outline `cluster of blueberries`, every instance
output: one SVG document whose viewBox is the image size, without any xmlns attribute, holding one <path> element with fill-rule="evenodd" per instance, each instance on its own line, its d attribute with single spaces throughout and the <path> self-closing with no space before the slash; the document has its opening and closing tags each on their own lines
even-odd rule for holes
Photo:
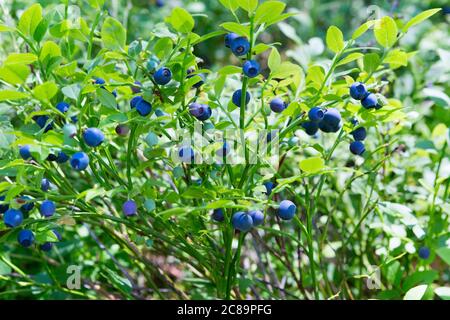
<svg viewBox="0 0 450 320">
<path fill-rule="evenodd" d="M 3 214 L 3 220 L 6 227 L 11 228 L 17 228 L 23 223 L 24 215 L 28 215 L 34 208 L 34 203 L 32 198 L 28 196 L 22 196 L 16 201 L 21 205 L 18 209 L 12 208 L 7 204 L 0 205 L 0 213 Z M 17 239 L 20 244 L 24 247 L 29 247 L 35 243 L 35 235 L 30 229 L 23 229 L 19 231 Z M 49 200 L 44 200 L 41 204 L 39 210 L 40 213 L 43 218 L 48 218 L 53 216 L 56 211 L 56 207 L 54 202 Z M 48 241 L 41 244 L 40 249 L 44 251 L 50 251 L 53 246 L 53 242 Z M 44 190 L 49 190 L 49 183 L 47 179 L 43 179 L 40 187 Z M 61 234 L 54 228 L 52 231 L 58 241 L 62 240 Z M 4 201 L 6 197 L 4 196 L 0 196 L 0 201 Z"/>
</svg>

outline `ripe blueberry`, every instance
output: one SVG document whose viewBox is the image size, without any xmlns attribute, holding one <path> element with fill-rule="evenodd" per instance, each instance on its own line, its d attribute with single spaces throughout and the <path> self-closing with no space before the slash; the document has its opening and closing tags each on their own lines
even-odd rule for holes
<svg viewBox="0 0 450 320">
<path fill-rule="evenodd" d="M 305 131 L 308 135 L 312 136 L 316 134 L 319 128 L 318 124 L 315 122 L 308 121 L 301 124 L 303 125 L 301 125 L 305 130 Z"/>
<path fill-rule="evenodd" d="M 71 166 L 76 170 L 80 171 L 86 169 L 89 164 L 89 159 L 88 155 L 83 152 L 76 152 L 72 157 L 70 161 Z"/>
<path fill-rule="evenodd" d="M 430 250 L 429 248 L 424 246 L 424 247 L 419 248 L 418 253 L 418 254 L 420 258 L 425 260 L 429 258 L 430 254 Z"/>
<path fill-rule="evenodd" d="M 63 101 L 64 102 L 59 102 L 56 106 L 57 109 L 62 113 L 66 113 L 69 109 L 70 105 L 67 103 Z"/>
<path fill-rule="evenodd" d="M 4 213 L 9 209 L 9 205 L 7 203 L 5 204 L 0 204 L 0 213 Z M 5 200 L 6 197 L 4 196 L 0 196 L 0 202 Z"/>
<path fill-rule="evenodd" d="M 189 107 L 189 112 L 195 117 L 199 120 L 204 121 L 210 118 L 212 113 L 211 109 L 208 105 L 204 104 L 195 103 L 191 103 Z"/>
<path fill-rule="evenodd" d="M 227 33 L 229 34 L 225 35 L 225 46 L 228 48 L 230 48 L 230 45 L 233 40 L 239 37 L 239 35 L 235 33 Z"/>
<path fill-rule="evenodd" d="M 19 148 L 19 153 L 22 158 L 22 159 L 27 160 L 31 158 L 32 158 L 30 150 L 30 146 L 28 145 L 24 145 Z"/>
<path fill-rule="evenodd" d="M 285 102 L 280 98 L 276 97 L 270 101 L 270 107 L 273 112 L 280 113 L 285 110 L 287 106 Z"/>
<path fill-rule="evenodd" d="M 309 110 L 308 115 L 309 119 L 313 122 L 318 122 L 322 120 L 324 116 L 325 113 L 324 112 L 320 107 L 313 107 L 313 108 Z"/>
<path fill-rule="evenodd" d="M 232 100 L 233 104 L 237 106 L 237 107 L 241 107 L 242 91 L 240 88 L 233 93 Z M 249 92 L 247 91 L 245 95 L 245 103 L 247 106 L 250 101 L 251 97 Z"/>
<path fill-rule="evenodd" d="M 249 231 L 253 226 L 253 220 L 251 216 L 248 213 L 240 211 L 235 213 L 232 218 L 232 226 L 236 229 L 245 232 Z"/>
<path fill-rule="evenodd" d="M 334 108 L 331 108 L 327 110 L 326 111 L 323 118 L 319 123 L 319 127 L 322 131 L 327 133 L 330 132 L 337 132 L 340 128 L 341 116 L 338 110 Z"/>
<path fill-rule="evenodd" d="M 55 161 L 58 163 L 64 163 L 68 161 L 69 160 L 69 156 L 65 153 L 61 151 L 59 151 L 56 157 Z"/>
<path fill-rule="evenodd" d="M 53 201 L 49 200 L 44 200 L 41 204 L 40 209 L 39 209 L 42 216 L 45 217 L 49 217 L 53 216 L 56 210 L 56 207 Z"/>
<path fill-rule="evenodd" d="M 295 216 L 296 210 L 296 205 L 292 202 L 289 200 L 283 200 L 280 204 L 278 212 L 278 215 L 281 219 L 286 220 L 290 220 Z"/>
<path fill-rule="evenodd" d="M 267 181 L 262 184 L 265 186 L 266 190 L 266 194 L 269 196 L 272 192 L 273 188 L 275 188 L 276 185 L 272 182 L 271 181 Z"/>
<path fill-rule="evenodd" d="M 146 116 L 151 112 L 152 108 L 152 107 L 151 103 L 148 102 L 143 99 L 141 99 L 141 100 L 137 102 L 136 107 L 137 112 L 142 116 Z"/>
<path fill-rule="evenodd" d="M 366 140 L 365 139 L 367 135 L 367 132 L 365 128 L 363 127 L 359 127 L 351 132 L 352 135 L 355 140 L 360 141 Z"/>
<path fill-rule="evenodd" d="M 97 77 L 96 79 L 95 77 L 94 84 L 101 85 L 105 84 L 105 80 L 103 78 Z"/>
<path fill-rule="evenodd" d="M 218 208 L 220 209 L 214 209 L 213 213 L 212 214 L 212 219 L 218 222 L 223 222 L 225 218 L 224 215 L 223 209 Z"/>
<path fill-rule="evenodd" d="M 86 144 L 91 147 L 96 147 L 100 145 L 104 140 L 104 135 L 100 129 L 96 128 L 87 128 L 83 133 L 83 138 Z"/>
<path fill-rule="evenodd" d="M 247 54 L 250 49 L 250 44 L 246 37 L 237 37 L 230 42 L 230 47 L 233 53 L 237 56 L 242 56 L 246 54 Z"/>
<path fill-rule="evenodd" d="M 370 93 L 361 101 L 362 106 L 367 109 L 375 108 L 377 106 L 378 102 L 376 94 Z"/>
<path fill-rule="evenodd" d="M 19 210 L 13 209 L 9 209 L 4 213 L 3 220 L 4 218 L 4 223 L 7 227 L 12 228 L 19 226 L 23 221 L 23 215 L 21 211 Z"/>
<path fill-rule="evenodd" d="M 178 154 L 179 156 L 181 161 L 186 163 L 190 163 L 194 161 L 194 152 L 192 148 L 188 146 L 184 146 L 182 147 L 181 147 Z"/>
<path fill-rule="evenodd" d="M 244 63 L 243 67 L 243 71 L 246 76 L 250 78 L 254 78 L 255 77 L 259 74 L 260 70 L 260 66 L 258 62 L 254 60 L 248 60 Z"/>
<path fill-rule="evenodd" d="M 248 213 L 251 217 L 253 222 L 253 226 L 256 226 L 254 227 L 261 225 L 264 221 L 264 215 L 262 211 L 256 210 L 252 210 L 254 211 L 249 211 L 249 213 Z"/>
<path fill-rule="evenodd" d="M 115 131 L 119 136 L 124 136 L 128 135 L 128 134 L 130 130 L 128 126 L 124 124 L 120 124 L 116 126 Z"/>
<path fill-rule="evenodd" d="M 50 181 L 48 179 L 44 178 L 41 181 L 41 190 L 45 192 L 47 192 L 50 188 Z"/>
<path fill-rule="evenodd" d="M 31 246 L 34 242 L 35 238 L 33 233 L 31 230 L 25 229 L 23 230 L 21 230 L 18 234 L 18 241 L 22 246 L 26 248 Z"/>
<path fill-rule="evenodd" d="M 132 109 L 135 108 L 138 103 L 139 102 L 143 100 L 142 96 L 137 96 L 133 97 L 130 101 L 130 106 Z"/>
<path fill-rule="evenodd" d="M 129 217 L 130 216 L 135 216 L 137 213 L 137 207 L 136 203 L 132 200 L 128 200 L 123 204 L 122 209 L 122 210 L 125 216 Z"/>
<path fill-rule="evenodd" d="M 367 95 L 368 93 L 366 87 L 363 83 L 357 82 L 355 82 L 351 85 L 350 90 L 350 95 L 353 99 L 360 100 L 364 99 Z"/>
<path fill-rule="evenodd" d="M 49 130 L 53 129 L 53 121 L 52 121 L 47 124 L 49 117 L 45 115 L 40 115 L 42 116 L 34 116 L 33 119 L 38 125 L 41 129 L 44 128 L 44 132 L 48 132 Z"/>
<path fill-rule="evenodd" d="M 172 78 L 172 74 L 169 68 L 164 67 L 157 70 L 154 75 L 154 79 L 157 84 L 162 85 L 169 83 Z"/>
<path fill-rule="evenodd" d="M 360 141 L 353 141 L 352 143 L 351 141 L 349 148 L 351 152 L 352 153 L 356 155 L 361 155 L 365 152 L 365 148 L 364 144 Z"/>
</svg>

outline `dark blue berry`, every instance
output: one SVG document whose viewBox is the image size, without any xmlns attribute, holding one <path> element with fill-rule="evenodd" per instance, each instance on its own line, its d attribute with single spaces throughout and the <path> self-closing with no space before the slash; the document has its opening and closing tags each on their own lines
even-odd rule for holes
<svg viewBox="0 0 450 320">
<path fill-rule="evenodd" d="M 286 220 L 290 220 L 295 216 L 296 212 L 296 205 L 292 202 L 289 200 L 283 200 L 280 204 L 278 212 L 278 215 L 281 219 Z"/>
<path fill-rule="evenodd" d="M 41 190 L 45 192 L 47 192 L 50 188 L 50 181 L 48 179 L 44 178 L 41 181 Z"/>
<path fill-rule="evenodd" d="M 142 83 L 138 81 L 135 81 L 133 86 L 131 86 L 131 89 L 134 94 L 140 93 L 141 91 Z"/>
<path fill-rule="evenodd" d="M 280 98 L 276 97 L 270 101 L 270 107 L 273 112 L 280 113 L 285 110 L 287 106 L 285 102 Z"/>
<path fill-rule="evenodd" d="M 212 114 L 212 110 L 211 109 L 208 105 L 204 104 L 196 103 L 194 102 L 189 105 L 189 112 L 195 117 L 199 120 L 204 121 L 210 118 Z"/>
<path fill-rule="evenodd" d="M 18 234 L 18 241 L 23 247 L 27 248 L 31 246 L 34 243 L 35 237 L 32 231 L 27 229 L 23 229 L 25 230 L 21 230 Z"/>
<path fill-rule="evenodd" d="M 94 84 L 101 85 L 105 84 L 106 83 L 104 79 L 99 77 L 97 77 L 96 79 L 95 77 Z"/>
<path fill-rule="evenodd" d="M 233 53 L 237 56 L 242 56 L 248 53 L 250 49 L 250 44 L 246 37 L 237 37 L 230 42 L 230 47 Z"/>
<path fill-rule="evenodd" d="M 367 109 L 376 108 L 376 107 L 378 103 L 377 97 L 375 94 L 371 93 L 370 92 L 361 102 L 362 106 Z"/>
<path fill-rule="evenodd" d="M 274 183 L 270 181 L 267 181 L 262 184 L 265 186 L 266 190 L 266 194 L 269 196 L 272 192 L 273 188 L 275 188 L 275 184 Z"/>
<path fill-rule="evenodd" d="M 350 95 L 353 99 L 360 100 L 364 99 L 367 95 L 368 93 L 366 88 L 364 84 L 359 82 L 356 82 L 352 84 L 350 88 Z"/>
<path fill-rule="evenodd" d="M 137 112 L 142 116 L 147 116 L 152 111 L 152 107 L 151 103 L 148 102 L 143 99 L 141 99 L 141 100 L 137 102 L 136 107 Z"/>
<path fill-rule="evenodd" d="M 255 77 L 259 74 L 260 70 L 260 66 L 258 62 L 254 60 L 248 60 L 244 63 L 243 67 L 243 71 L 246 76 L 250 78 L 254 78 Z"/>
<path fill-rule="evenodd" d="M 315 122 L 308 121 L 301 124 L 301 125 L 305 130 L 305 131 L 308 135 L 312 136 L 316 134 L 319 128 L 317 123 Z"/>
<path fill-rule="evenodd" d="M 172 74 L 169 68 L 164 67 L 157 70 L 154 75 L 154 79 L 157 84 L 162 85 L 169 83 L 172 78 Z"/>
<path fill-rule="evenodd" d="M 135 216 L 137 213 L 137 207 L 136 203 L 132 200 L 128 200 L 123 204 L 122 209 L 122 210 L 125 216 L 129 217 L 130 216 Z"/>
<path fill-rule="evenodd" d="M 63 101 L 64 102 L 59 102 L 56 106 L 56 107 L 60 112 L 65 113 L 69 110 L 70 105 L 67 103 Z"/>
<path fill-rule="evenodd" d="M 220 209 L 215 209 L 212 214 L 212 219 L 218 222 L 223 222 L 225 218 L 223 210 L 223 209 L 218 208 Z"/>
<path fill-rule="evenodd" d="M 89 159 L 88 155 L 83 152 L 76 152 L 72 157 L 70 161 L 71 166 L 76 170 L 80 171 L 86 169 L 89 164 Z"/>
<path fill-rule="evenodd" d="M 325 114 L 323 110 L 319 107 L 313 107 L 313 108 L 309 110 L 308 115 L 309 119 L 313 122 L 318 122 L 322 120 Z"/>
<path fill-rule="evenodd" d="M 252 210 L 254 211 L 249 211 L 248 215 L 249 214 L 252 218 L 253 224 L 254 227 L 261 225 L 264 221 L 264 215 L 262 211 L 256 210 Z"/>
<path fill-rule="evenodd" d="M 139 102 L 143 100 L 143 97 L 141 96 L 137 96 L 133 97 L 130 101 L 130 106 L 132 109 L 135 108 L 138 103 Z"/>
<path fill-rule="evenodd" d="M 39 209 L 42 216 L 45 217 L 49 217 L 53 216 L 56 210 L 56 207 L 54 202 L 50 200 L 44 200 L 41 204 L 40 209 Z"/>
<path fill-rule="evenodd" d="M 45 115 L 40 115 L 42 116 L 34 116 L 33 119 L 38 125 L 41 129 L 44 128 L 44 132 L 48 132 L 49 130 L 53 129 L 53 121 L 52 121 L 47 124 L 49 117 Z"/>
<path fill-rule="evenodd" d="M 128 135 L 128 134 L 130 130 L 128 126 L 123 124 L 118 124 L 115 129 L 116 133 L 120 136 L 124 136 Z"/>
<path fill-rule="evenodd" d="M 225 46 L 229 48 L 230 48 L 230 45 L 233 40 L 239 37 L 239 35 L 235 33 L 227 33 L 229 34 L 225 35 Z"/>
<path fill-rule="evenodd" d="M 19 153 L 22 158 L 22 159 L 27 160 L 32 158 L 30 150 L 30 146 L 28 145 L 24 145 L 19 148 Z"/>
<path fill-rule="evenodd" d="M 359 127 L 351 132 L 352 135 L 355 140 L 360 141 L 366 140 L 365 139 L 367 135 L 367 132 L 365 128 L 363 127 Z"/>
<path fill-rule="evenodd" d="M 420 258 L 425 260 L 429 258 L 430 256 L 430 250 L 429 248 L 424 246 L 424 247 L 419 248 L 418 253 L 418 254 Z"/>
<path fill-rule="evenodd" d="M 104 140 L 105 139 L 104 135 L 100 129 L 96 128 L 87 128 L 83 133 L 83 138 L 86 144 L 91 147 L 96 147 L 100 145 Z"/>
<path fill-rule="evenodd" d="M 360 141 L 353 141 L 352 143 L 351 141 L 349 148 L 351 152 L 352 153 L 356 155 L 361 155 L 365 152 L 365 148 L 364 144 Z"/>
<path fill-rule="evenodd" d="M 233 104 L 237 106 L 237 107 L 241 107 L 242 91 L 240 88 L 233 93 L 232 100 Z M 249 92 L 247 90 L 245 97 L 245 103 L 247 106 L 250 101 L 251 97 Z"/>
<path fill-rule="evenodd" d="M 240 211 L 235 213 L 232 218 L 232 226 L 236 229 L 245 232 L 249 231 L 253 226 L 253 220 L 251 216 L 248 213 Z"/>
<path fill-rule="evenodd" d="M 340 129 L 341 125 L 341 116 L 338 110 L 334 108 L 331 108 L 327 110 L 326 111 L 323 118 L 319 123 L 319 129 L 326 133 L 331 132 L 336 132 Z"/>
<path fill-rule="evenodd" d="M 23 221 L 23 215 L 21 211 L 19 210 L 13 209 L 9 209 L 4 213 L 3 220 L 4 218 L 4 223 L 7 227 L 12 228 L 19 226 Z"/>
</svg>

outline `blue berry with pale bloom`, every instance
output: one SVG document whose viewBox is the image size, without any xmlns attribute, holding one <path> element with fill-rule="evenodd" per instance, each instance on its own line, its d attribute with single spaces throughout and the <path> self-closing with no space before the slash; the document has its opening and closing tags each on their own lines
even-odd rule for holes
<svg viewBox="0 0 450 320">
<path fill-rule="evenodd" d="M 360 141 L 354 141 L 350 144 L 349 148 L 351 152 L 352 153 L 356 155 L 361 155 L 365 152 L 365 148 L 364 143 L 363 143 Z"/>
<path fill-rule="evenodd" d="M 248 214 L 252 217 L 253 225 L 255 227 L 260 225 L 263 224 L 264 220 L 264 215 L 262 211 L 258 210 L 252 210 L 251 212 L 250 210 Z"/>
<path fill-rule="evenodd" d="M 315 122 L 319 122 L 324 118 L 324 114 L 325 114 L 323 110 L 319 107 L 315 107 L 311 109 L 310 109 L 308 113 L 308 118 L 309 116 L 310 121 Z"/>
<path fill-rule="evenodd" d="M 83 152 L 76 152 L 72 157 L 70 161 L 71 166 L 76 170 L 79 171 L 83 170 L 87 168 L 89 164 L 89 158 L 87 154 Z"/>
<path fill-rule="evenodd" d="M 285 102 L 280 98 L 276 97 L 270 101 L 270 107 L 273 112 L 280 113 L 285 110 L 287 106 Z"/>
<path fill-rule="evenodd" d="M 18 233 L 18 241 L 23 247 L 27 248 L 31 246 L 34 243 L 35 239 L 34 233 L 30 230 L 26 229 L 22 230 Z"/>
<path fill-rule="evenodd" d="M 41 204 L 40 209 L 39 209 L 42 216 L 47 218 L 53 216 L 56 210 L 56 207 L 54 202 L 50 200 L 44 200 Z"/>
<path fill-rule="evenodd" d="M 225 218 L 223 210 L 223 209 L 218 208 L 220 209 L 214 209 L 213 213 L 212 214 L 212 219 L 218 222 L 223 222 Z"/>
<path fill-rule="evenodd" d="M 154 77 L 155 82 L 160 85 L 164 85 L 168 83 L 169 83 L 172 78 L 172 73 L 170 69 L 166 67 L 162 67 L 155 72 Z"/>
<path fill-rule="evenodd" d="M 283 200 L 280 204 L 279 206 L 278 215 L 281 219 L 286 220 L 290 220 L 295 216 L 296 212 L 296 206 L 292 201 L 288 200 Z"/>
<path fill-rule="evenodd" d="M 350 95 L 353 99 L 360 100 L 364 99 L 367 95 L 368 94 L 366 86 L 362 83 L 358 82 L 355 82 L 351 85 L 350 90 Z"/>
<path fill-rule="evenodd" d="M 232 52 L 237 56 L 241 56 L 245 55 L 249 52 L 250 48 L 250 44 L 247 38 L 245 37 L 237 37 L 230 42 L 230 47 Z"/>
<path fill-rule="evenodd" d="M 4 223 L 7 227 L 12 228 L 19 226 L 23 221 L 23 214 L 20 210 L 14 209 L 9 209 L 4 213 L 3 217 Z"/>
<path fill-rule="evenodd" d="M 22 159 L 27 160 L 32 158 L 30 149 L 30 145 L 24 145 L 19 148 L 19 153 L 22 158 Z"/>
<path fill-rule="evenodd" d="M 243 67 L 243 71 L 246 76 L 250 78 L 254 78 L 255 77 L 259 74 L 260 70 L 260 66 L 258 62 L 254 60 L 248 60 L 244 63 Z"/>
<path fill-rule="evenodd" d="M 91 147 L 96 147 L 100 145 L 104 140 L 105 139 L 104 135 L 100 129 L 96 128 L 87 128 L 83 133 L 83 138 L 86 144 Z"/>
<path fill-rule="evenodd" d="M 236 229 L 245 232 L 249 231 L 253 226 L 253 220 L 251 216 L 246 212 L 245 212 L 239 211 L 241 212 L 236 212 L 232 217 L 232 226 Z"/>
<path fill-rule="evenodd" d="M 134 200 L 128 200 L 123 204 L 122 209 L 124 215 L 128 217 L 137 215 L 137 206 Z"/>
<path fill-rule="evenodd" d="M 241 107 L 242 94 L 242 90 L 240 89 L 239 89 L 235 91 L 232 96 L 232 100 L 233 104 L 237 106 L 237 107 Z M 250 101 L 251 97 L 249 92 L 247 91 L 245 95 L 245 103 L 247 106 Z"/>
</svg>

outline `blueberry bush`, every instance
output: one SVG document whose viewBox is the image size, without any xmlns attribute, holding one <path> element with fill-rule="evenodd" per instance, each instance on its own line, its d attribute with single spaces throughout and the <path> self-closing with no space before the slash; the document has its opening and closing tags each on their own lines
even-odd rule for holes
<svg viewBox="0 0 450 320">
<path fill-rule="evenodd" d="M 450 89 L 448 7 L 438 1 L 412 1 L 407 5 L 381 2 L 367 10 L 361 0 L 349 6 L 337 1 L 300 5 L 295 1 L 222 0 L 216 1 L 128 1 L 76 0 L 31 2 L 6 0 L 0 6 L 0 299 L 450 299 L 449 157 Z M 349 19 L 354 9 L 358 21 Z"/>
</svg>

